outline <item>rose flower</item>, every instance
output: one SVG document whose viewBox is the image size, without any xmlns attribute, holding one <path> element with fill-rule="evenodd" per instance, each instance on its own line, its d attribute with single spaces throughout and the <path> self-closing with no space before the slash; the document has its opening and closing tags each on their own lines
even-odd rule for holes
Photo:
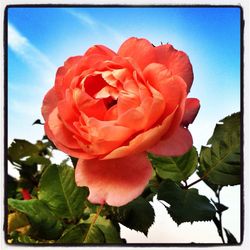
<svg viewBox="0 0 250 250">
<path fill-rule="evenodd" d="M 114 206 L 121 206 L 131 201 L 141 194 L 152 175 L 152 166 L 147 156 L 147 152 L 162 156 L 175 156 L 182 155 L 190 149 L 193 143 L 191 135 L 187 128 L 188 124 L 192 123 L 199 109 L 199 100 L 187 97 L 193 81 L 193 75 L 192 66 L 186 54 L 175 49 L 169 44 L 154 47 L 147 39 L 130 38 L 122 44 L 117 53 L 102 45 L 96 45 L 92 47 L 82 56 L 70 57 L 57 71 L 54 85 L 45 96 L 42 107 L 42 113 L 45 120 L 45 132 L 50 140 L 55 144 L 57 148 L 74 157 L 79 158 L 75 172 L 75 179 L 78 186 L 88 186 L 90 193 L 88 198 L 91 203 L 108 204 Z"/>
</svg>

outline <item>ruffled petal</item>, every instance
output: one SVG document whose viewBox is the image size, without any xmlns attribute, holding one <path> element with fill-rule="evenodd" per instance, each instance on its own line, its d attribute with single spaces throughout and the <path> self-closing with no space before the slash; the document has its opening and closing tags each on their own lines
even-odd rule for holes
<svg viewBox="0 0 250 250">
<path fill-rule="evenodd" d="M 171 74 L 167 68 L 163 65 L 155 63 L 151 63 L 153 64 L 148 65 L 143 72 L 143 73 L 145 77 L 148 81 L 151 86 L 152 86 L 161 93 L 165 100 L 166 107 L 165 111 L 165 115 L 171 114 L 176 107 L 176 106 L 181 104 L 180 103 L 186 98 L 187 93 L 186 84 L 184 80 L 180 77 L 177 75 L 171 75 Z"/>
<path fill-rule="evenodd" d="M 176 50 L 172 45 L 166 44 L 167 45 L 163 45 L 155 47 L 154 48 L 156 56 L 156 62 L 163 64 L 169 69 L 170 69 L 173 75 L 178 75 L 183 78 L 187 85 L 187 91 L 189 92 L 190 89 L 193 81 L 193 73 L 192 66 L 188 57 L 184 52 Z"/>
<path fill-rule="evenodd" d="M 193 143 L 192 137 L 188 129 L 181 127 L 180 127 L 170 136 L 172 137 L 165 138 L 163 137 L 158 143 L 148 150 L 148 152 L 161 156 L 179 156 L 184 154 L 192 147 Z"/>
<path fill-rule="evenodd" d="M 173 122 L 175 119 L 176 113 L 179 117 L 178 112 L 178 108 L 175 109 L 169 116 L 165 118 L 161 125 L 159 125 L 140 134 L 130 141 L 128 145 L 119 147 L 115 149 L 110 153 L 106 155 L 103 159 L 111 159 L 123 157 L 128 156 L 128 155 L 142 152 L 150 148 L 158 142 L 164 134 L 166 134 L 170 127 L 173 126 Z"/>
<path fill-rule="evenodd" d="M 58 99 L 62 99 L 64 97 L 65 91 L 70 85 L 71 81 L 75 74 L 75 69 L 77 64 L 78 64 L 82 57 L 80 56 L 76 56 L 68 58 L 66 61 L 65 61 L 63 66 L 59 67 L 56 73 L 55 82 L 55 90 L 58 97 Z"/>
<path fill-rule="evenodd" d="M 67 134 L 69 133 L 57 116 L 58 112 L 56 107 L 49 117 L 49 121 L 45 123 L 44 127 L 46 135 L 47 135 L 50 140 L 52 140 L 56 147 L 66 153 L 72 156 L 77 158 L 90 159 L 94 158 L 97 156 L 90 155 L 84 152 L 83 151 L 80 147 L 79 145 L 77 149 L 76 141 L 72 136 L 72 135 Z M 56 128 L 55 132 L 54 128 Z M 52 126 L 51 128 L 49 127 Z"/>
<path fill-rule="evenodd" d="M 197 115 L 200 108 L 200 103 L 198 99 L 194 98 L 187 98 L 186 101 L 185 106 L 185 110 L 182 121 L 182 125 L 186 127 L 190 124 L 193 123 L 194 120 Z"/>
<path fill-rule="evenodd" d="M 141 69 L 143 69 L 150 63 L 154 61 L 155 61 L 155 57 L 154 48 L 153 46 L 148 40 L 144 39 L 140 39 L 133 37 L 127 40 L 123 43 L 119 49 L 117 54 L 122 57 L 129 57 L 133 58 L 135 62 L 139 65 Z"/>
<path fill-rule="evenodd" d="M 88 200 L 93 203 L 103 204 L 106 203 L 112 206 L 121 206 L 126 204 L 134 199 L 142 193 L 152 175 L 152 168 L 150 162 L 147 157 L 146 153 L 142 153 L 122 158 L 110 160 L 99 160 L 95 159 L 91 160 L 78 160 L 75 173 L 76 182 L 78 186 L 87 186 L 90 192 Z"/>
<path fill-rule="evenodd" d="M 41 111 L 43 116 L 44 120 L 47 121 L 49 114 L 53 111 L 57 104 L 58 100 L 55 92 L 55 88 L 54 87 L 50 89 L 45 96 L 43 102 Z"/>
<path fill-rule="evenodd" d="M 110 59 L 114 56 L 116 56 L 116 53 L 114 52 L 110 49 L 103 45 L 96 45 L 90 48 L 86 51 L 85 56 L 96 54 L 99 55 L 106 56 L 106 59 Z"/>
</svg>

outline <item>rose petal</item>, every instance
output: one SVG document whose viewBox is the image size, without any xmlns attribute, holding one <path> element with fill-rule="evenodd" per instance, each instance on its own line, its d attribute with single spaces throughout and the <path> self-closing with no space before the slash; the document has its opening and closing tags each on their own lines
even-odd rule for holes
<svg viewBox="0 0 250 250">
<path fill-rule="evenodd" d="M 198 113 L 198 112 L 200 108 L 200 103 L 198 99 L 194 98 L 187 98 L 186 101 L 185 106 L 185 110 L 182 121 L 182 125 L 186 127 L 193 122 Z"/>
<path fill-rule="evenodd" d="M 58 141 L 65 145 L 65 146 L 70 148 L 72 149 L 76 148 L 77 150 L 79 147 L 79 146 L 75 139 L 73 138 L 73 134 L 67 129 L 60 119 L 58 115 L 58 108 L 55 108 L 51 113 L 49 116 L 48 121 L 48 125 L 53 134 L 53 137 Z"/>
<path fill-rule="evenodd" d="M 104 159 L 111 159 L 123 157 L 128 156 L 128 155 L 142 152 L 151 147 L 158 142 L 161 138 L 168 130 L 171 126 L 174 119 L 175 121 L 175 115 L 178 114 L 178 108 L 177 108 L 167 117 L 166 117 L 162 124 L 152 128 L 140 134 L 130 141 L 128 145 L 119 147 L 115 149 L 110 153 L 103 158 Z"/>
<path fill-rule="evenodd" d="M 155 47 L 154 48 L 156 56 L 156 62 L 163 64 L 169 69 L 170 69 L 173 75 L 178 75 L 183 78 L 187 85 L 187 91 L 189 92 L 190 89 L 193 81 L 193 73 L 192 66 L 188 57 L 184 52 L 176 50 L 172 45 L 166 44 L 167 45 L 163 45 Z"/>
<path fill-rule="evenodd" d="M 72 136 L 71 138 L 72 134 L 69 135 L 67 129 L 63 126 L 62 122 L 58 119 L 57 115 L 58 113 L 57 108 L 55 108 L 49 117 L 49 122 L 46 122 L 44 126 L 45 132 L 49 139 L 55 144 L 57 148 L 70 155 L 74 157 L 86 159 L 91 159 L 97 157 L 84 153 L 80 146 L 76 147 L 76 141 Z M 68 141 L 71 146 L 72 144 L 74 148 L 69 147 L 69 145 L 65 145 L 65 141 L 66 142 Z M 74 144 L 71 140 L 75 141 L 75 143 Z M 52 125 L 52 128 L 50 128 L 50 125 Z M 54 132 L 54 127 L 56 128 Z"/>
<path fill-rule="evenodd" d="M 104 100 L 96 100 L 92 98 L 87 94 L 83 91 L 79 89 L 75 88 L 73 91 L 73 94 L 74 102 L 76 105 L 79 111 L 85 114 L 86 116 L 90 117 L 94 117 L 98 119 L 103 119 L 104 116 L 106 111 L 107 110 L 103 101 Z"/>
<path fill-rule="evenodd" d="M 85 56 L 92 55 L 94 54 L 106 56 L 106 59 L 110 59 L 114 56 L 116 56 L 116 53 L 114 52 L 110 49 L 103 45 L 96 45 L 94 46 L 93 46 L 86 51 Z"/>
<path fill-rule="evenodd" d="M 117 102 L 117 106 L 118 116 L 120 116 L 127 112 L 129 110 L 138 107 L 140 104 L 140 100 L 138 96 L 133 93 L 127 92 L 122 90 L 122 91 L 119 92 L 118 100 Z"/>
<path fill-rule="evenodd" d="M 57 104 L 58 100 L 55 92 L 55 88 L 54 87 L 50 89 L 45 96 L 43 102 L 41 111 L 43 116 L 44 120 L 47 121 L 49 114 L 53 111 Z"/>
<path fill-rule="evenodd" d="M 55 86 L 55 90 L 59 99 L 62 99 L 64 96 L 65 91 L 70 84 L 71 80 L 73 77 L 75 72 L 71 69 L 72 67 L 75 68 L 81 59 L 83 57 L 79 56 L 69 57 L 64 63 L 64 66 L 58 68 L 57 73 L 56 71 Z M 67 81 L 65 81 L 65 77 L 67 74 Z"/>
<path fill-rule="evenodd" d="M 143 69 L 150 63 L 154 61 L 155 59 L 154 47 L 152 45 L 148 40 L 144 39 L 140 39 L 133 37 L 127 40 L 123 43 L 119 49 L 117 54 L 122 57 L 129 57 L 133 58 L 136 63 Z"/>
<path fill-rule="evenodd" d="M 142 193 L 152 175 L 152 168 L 150 162 L 147 158 L 146 153 L 142 153 L 134 155 L 128 157 L 110 160 L 84 160 L 80 159 L 77 164 L 75 174 L 76 182 L 78 186 L 88 186 L 90 193 L 88 198 L 89 202 L 102 204 L 106 203 L 112 206 L 121 206 L 126 204 L 134 199 Z"/>
<path fill-rule="evenodd" d="M 153 63 L 149 65 L 148 65 L 143 72 L 145 78 L 146 78 L 150 85 L 151 85 L 157 90 L 161 93 L 165 100 L 166 106 L 165 115 L 167 115 L 173 111 L 176 107 L 178 105 L 185 99 L 187 94 L 186 91 L 186 84 L 184 80 L 180 77 L 176 75 L 171 75 L 166 67 L 160 64 Z"/>
<path fill-rule="evenodd" d="M 193 143 L 192 137 L 188 129 L 181 127 L 179 127 L 171 137 L 165 138 L 163 137 L 158 143 L 148 150 L 148 152 L 158 155 L 163 156 L 179 156 L 184 154 L 185 153 L 192 147 Z"/>
</svg>

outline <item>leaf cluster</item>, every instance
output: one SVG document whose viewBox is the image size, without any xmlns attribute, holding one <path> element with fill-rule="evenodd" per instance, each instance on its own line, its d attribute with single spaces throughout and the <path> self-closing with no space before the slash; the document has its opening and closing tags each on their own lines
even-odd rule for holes
<svg viewBox="0 0 250 250">
<path fill-rule="evenodd" d="M 68 165 L 66 159 L 60 164 L 52 164 L 53 151 L 55 146 L 45 137 L 34 144 L 24 140 L 15 139 L 8 149 L 8 161 L 17 168 L 20 174 L 19 180 L 8 175 L 8 218 L 7 239 L 8 243 L 17 244 L 99 244 L 107 243 L 114 244 L 122 244 L 126 241 L 120 237 L 120 224 L 134 230 L 139 231 L 147 235 L 150 227 L 154 222 L 154 210 L 150 203 L 155 195 L 161 201 L 162 201 L 173 220 L 179 225 L 184 222 L 211 221 L 215 223 L 219 234 L 224 242 L 223 235 L 227 237 L 228 243 L 237 244 L 236 240 L 230 231 L 222 227 L 221 219 L 222 213 L 229 208 L 221 203 L 219 197 L 221 188 L 228 185 L 240 184 L 241 173 L 240 168 L 240 155 L 241 151 L 240 134 L 240 113 L 236 113 L 220 121 L 216 126 L 214 132 L 207 145 L 202 147 L 199 153 L 194 146 L 184 155 L 177 157 L 161 157 L 152 154 L 148 155 L 153 167 L 153 175 L 143 193 L 136 199 L 121 207 L 101 206 L 97 204 L 91 204 L 87 199 L 89 192 L 86 187 L 77 187 L 75 183 L 74 168 Z M 202 181 L 206 183 L 215 193 L 219 201 L 214 201 L 199 193 L 198 189 L 193 187 L 196 183 Z M 189 183 L 189 177 L 194 174 L 198 175 L 200 179 L 193 183 Z M 74 167 L 78 159 L 71 158 Z M 29 194 L 28 198 L 24 195 L 24 191 Z"/>
</svg>

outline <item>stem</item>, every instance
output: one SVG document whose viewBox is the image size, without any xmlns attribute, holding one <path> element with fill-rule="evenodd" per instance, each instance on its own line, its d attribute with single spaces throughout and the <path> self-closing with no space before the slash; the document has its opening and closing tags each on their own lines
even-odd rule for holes
<svg viewBox="0 0 250 250">
<path fill-rule="evenodd" d="M 201 177 L 199 177 L 201 178 L 193 182 L 188 185 L 187 184 L 185 188 L 187 189 L 192 186 L 198 183 L 206 178 L 207 178 L 208 173 L 206 173 Z"/>
<path fill-rule="evenodd" d="M 100 213 L 104 206 L 104 204 L 101 204 L 95 215 L 95 216 L 92 221 L 90 225 L 88 230 L 84 239 L 84 243 L 85 241 L 88 237 L 89 233 L 91 230 L 91 229 L 95 223 L 100 214 Z"/>
<path fill-rule="evenodd" d="M 204 179 L 204 177 L 201 178 L 193 182 L 188 185 L 185 186 L 186 190 L 187 189 L 192 186 L 198 183 Z"/>
<path fill-rule="evenodd" d="M 219 217 L 219 221 L 218 228 L 219 236 L 221 237 L 223 244 L 225 244 L 225 240 L 223 234 L 222 219 L 222 213 L 221 211 L 217 211 Z M 221 188 L 219 188 L 216 193 L 215 192 L 218 202 L 219 204 L 220 202 L 220 194 Z"/>
</svg>

